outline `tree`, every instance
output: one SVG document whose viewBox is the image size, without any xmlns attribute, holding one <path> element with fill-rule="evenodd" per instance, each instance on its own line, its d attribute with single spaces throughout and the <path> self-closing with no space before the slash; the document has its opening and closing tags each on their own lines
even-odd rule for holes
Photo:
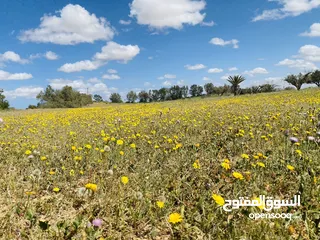
<svg viewBox="0 0 320 240">
<path fill-rule="evenodd" d="M 40 102 L 38 103 L 38 107 L 41 108 L 75 108 L 84 106 L 92 103 L 92 96 L 90 95 L 84 94 L 79 92 L 75 90 L 70 86 L 65 86 L 60 90 L 54 90 L 49 84 L 44 92 L 41 91 L 37 96 L 37 98 Z"/>
<path fill-rule="evenodd" d="M 141 91 L 138 95 L 139 101 L 144 103 L 148 102 L 149 98 L 149 94 L 145 91 Z"/>
<path fill-rule="evenodd" d="M 193 97 L 197 96 L 198 88 L 199 87 L 195 84 L 194 84 L 192 85 L 191 86 L 189 92 L 192 97 Z"/>
<path fill-rule="evenodd" d="M 103 102 L 103 99 L 100 95 L 96 94 L 93 96 L 94 101 L 97 102 Z"/>
<path fill-rule="evenodd" d="M 203 94 L 203 90 L 204 90 L 202 86 L 199 85 L 197 88 L 197 96 L 201 96 Z"/>
<path fill-rule="evenodd" d="M 205 92 L 206 90 L 207 95 L 212 95 L 214 92 L 214 85 L 211 83 L 206 83 L 204 86 Z"/>
<path fill-rule="evenodd" d="M 311 73 L 304 74 L 300 73 L 298 75 L 294 75 L 292 74 L 287 76 L 284 80 L 286 82 L 294 86 L 299 91 L 301 88 L 303 84 L 307 83 L 307 82 Z"/>
<path fill-rule="evenodd" d="M 6 98 L 3 94 L 3 89 L 0 89 L 0 109 L 4 110 L 9 108 L 10 105 L 8 101 L 4 99 Z"/>
<path fill-rule="evenodd" d="M 128 102 L 130 103 L 134 103 L 138 98 L 137 94 L 135 93 L 137 92 L 131 91 L 129 93 L 128 91 L 127 98 Z"/>
<path fill-rule="evenodd" d="M 165 88 L 161 88 L 160 90 L 159 88 L 159 93 L 160 99 L 161 101 L 165 101 L 167 96 L 168 91 L 169 90 Z"/>
<path fill-rule="evenodd" d="M 169 93 L 171 100 L 175 100 L 183 98 L 182 97 L 182 89 L 179 87 L 181 86 L 175 85 L 173 86 L 169 89 Z"/>
<path fill-rule="evenodd" d="M 149 95 L 150 101 L 156 102 L 160 100 L 160 91 L 158 90 L 149 90 Z"/>
<path fill-rule="evenodd" d="M 112 93 L 110 97 L 111 98 L 109 98 L 112 103 L 122 103 L 122 99 L 120 95 L 121 94 L 116 93 Z"/>
<path fill-rule="evenodd" d="M 231 90 L 235 97 L 239 92 L 240 88 L 240 84 L 244 81 L 245 81 L 245 78 L 243 76 L 239 75 L 234 75 L 236 76 L 230 76 L 228 77 L 228 81 L 231 85 Z"/>
<path fill-rule="evenodd" d="M 188 96 L 188 86 L 184 86 L 180 88 L 181 90 L 182 98 L 187 98 Z"/>
<path fill-rule="evenodd" d="M 320 71 L 318 70 L 314 71 L 310 76 L 310 83 L 316 84 L 319 88 L 320 86 Z"/>
<path fill-rule="evenodd" d="M 277 86 L 273 84 L 264 84 L 259 86 L 261 92 L 274 92 L 278 89 L 276 89 Z"/>
</svg>

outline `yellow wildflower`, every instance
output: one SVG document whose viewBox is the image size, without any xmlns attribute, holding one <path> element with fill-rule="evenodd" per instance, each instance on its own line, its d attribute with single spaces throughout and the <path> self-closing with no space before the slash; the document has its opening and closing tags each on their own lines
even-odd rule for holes
<svg viewBox="0 0 320 240">
<path fill-rule="evenodd" d="M 183 220 L 182 216 L 178 213 L 173 213 L 169 215 L 169 222 L 175 224 L 183 221 Z"/>
<path fill-rule="evenodd" d="M 156 203 L 157 205 L 160 209 L 164 207 L 164 202 L 162 201 L 157 201 Z"/>
<path fill-rule="evenodd" d="M 97 190 L 97 185 L 95 184 L 89 183 L 85 185 L 86 188 L 92 190 L 90 191 L 96 192 Z"/>
<path fill-rule="evenodd" d="M 194 169 L 200 169 L 200 165 L 199 160 L 195 160 L 195 162 L 193 164 Z"/>
<path fill-rule="evenodd" d="M 212 197 L 216 203 L 220 206 L 223 206 L 225 203 L 225 201 L 223 197 L 219 195 L 215 194 L 212 194 Z"/>
<path fill-rule="evenodd" d="M 121 177 L 121 181 L 125 186 L 129 181 L 129 180 L 127 176 L 123 176 Z"/>
<path fill-rule="evenodd" d="M 241 173 L 237 172 L 233 172 L 233 174 L 232 175 L 236 178 L 242 180 L 244 179 L 243 175 Z"/>
</svg>

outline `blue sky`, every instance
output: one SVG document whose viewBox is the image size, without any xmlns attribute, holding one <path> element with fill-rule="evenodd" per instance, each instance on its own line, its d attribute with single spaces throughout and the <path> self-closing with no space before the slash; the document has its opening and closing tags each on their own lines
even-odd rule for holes
<svg viewBox="0 0 320 240">
<path fill-rule="evenodd" d="M 281 79 L 287 74 L 313 70 L 320 67 L 320 0 L 258 0 L 254 1 L 222 0 L 123 0 L 68 1 L 56 0 L 45 1 L 32 0 L 1 0 L 0 21 L 5 24 L 0 25 L 0 85 L 12 107 L 25 108 L 30 104 L 36 104 L 35 95 L 49 84 L 58 89 L 67 84 L 82 92 L 87 91 L 102 95 L 106 100 L 112 92 L 118 92 L 124 97 L 129 90 L 140 91 L 178 84 L 183 85 L 197 84 L 202 85 L 210 81 L 215 85 L 222 85 L 226 83 L 225 76 L 236 74 L 243 74 L 247 79 L 242 86 L 248 86 L 269 82 L 284 85 Z"/>
</svg>

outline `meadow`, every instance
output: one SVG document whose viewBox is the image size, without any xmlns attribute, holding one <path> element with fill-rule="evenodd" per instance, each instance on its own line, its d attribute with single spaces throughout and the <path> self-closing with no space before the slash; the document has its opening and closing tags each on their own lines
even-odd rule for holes
<svg viewBox="0 0 320 240">
<path fill-rule="evenodd" d="M 319 239 L 320 205 L 320 90 L 315 88 L 298 91 L 284 91 L 276 93 L 210 98 L 189 99 L 159 103 L 141 104 L 108 104 L 76 109 L 36 110 L 0 112 L 3 121 L 0 126 L 0 239 L 154 239 L 158 240 L 179 239 Z M 279 199 L 292 199 L 293 195 L 301 194 L 301 207 L 283 207 L 272 212 L 292 213 L 293 219 L 250 219 L 248 214 L 265 212 L 259 207 L 243 207 L 226 213 L 222 208 L 225 200 L 245 196 L 255 198 L 262 194 Z"/>
</svg>

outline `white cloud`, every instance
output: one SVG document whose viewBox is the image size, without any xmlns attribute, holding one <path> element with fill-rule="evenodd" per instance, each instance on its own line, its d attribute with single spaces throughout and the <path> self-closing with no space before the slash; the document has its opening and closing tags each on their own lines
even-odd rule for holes
<svg viewBox="0 0 320 240">
<path fill-rule="evenodd" d="M 115 32 L 105 18 L 97 18 L 95 14 L 91 14 L 84 8 L 79 5 L 68 4 L 64 8 L 57 12 L 59 15 L 44 15 L 40 20 L 40 24 L 38 28 L 23 31 L 19 38 L 23 42 L 51 43 L 65 45 L 73 45 L 81 43 L 92 43 L 98 40 L 110 40 L 114 37 Z"/>
<path fill-rule="evenodd" d="M 12 51 L 6 51 L 5 53 L 1 54 L 0 55 L 0 62 L 9 62 L 9 61 L 18 63 L 23 64 L 30 62 L 26 59 L 22 59 L 19 54 L 16 53 Z"/>
<path fill-rule="evenodd" d="M 33 78 L 32 74 L 24 73 L 11 73 L 0 70 L 0 80 L 24 80 Z"/>
<path fill-rule="evenodd" d="M 84 71 L 82 70 L 90 71 L 98 69 L 99 67 L 103 65 L 102 63 L 98 61 L 84 60 L 85 61 L 80 61 L 73 63 L 67 63 L 62 66 L 58 69 L 58 71 L 67 72 L 65 73 L 77 72 Z"/>
<path fill-rule="evenodd" d="M 115 74 L 110 74 L 112 75 L 106 74 L 102 76 L 103 79 L 114 80 L 120 79 L 120 76 L 119 76 Z"/>
<path fill-rule="evenodd" d="M 51 60 L 57 60 L 59 57 L 57 54 L 51 51 L 47 51 L 45 54 L 46 59 Z"/>
<path fill-rule="evenodd" d="M 150 82 L 146 82 L 145 81 L 144 86 L 149 87 L 147 86 L 151 86 L 151 83 Z"/>
<path fill-rule="evenodd" d="M 48 80 L 50 85 L 55 89 L 61 89 L 65 86 L 70 86 L 78 91 L 82 93 L 86 93 L 87 91 L 91 94 L 99 94 L 106 99 L 109 97 L 112 92 L 117 91 L 117 89 L 115 88 L 110 88 L 105 84 L 103 82 L 96 78 L 92 78 L 87 81 L 82 80 L 73 80 L 58 78 L 60 79 L 50 79 Z"/>
<path fill-rule="evenodd" d="M 203 77 L 203 81 L 211 81 L 213 80 L 207 77 Z"/>
<path fill-rule="evenodd" d="M 108 73 L 113 74 L 119 73 L 117 71 L 117 70 L 112 69 L 108 69 Z"/>
<path fill-rule="evenodd" d="M 233 67 L 229 68 L 229 71 L 237 71 L 239 69 L 236 67 Z"/>
<path fill-rule="evenodd" d="M 320 62 L 320 48 L 314 45 L 303 45 L 299 50 L 298 55 L 294 56 L 291 57 L 295 59 L 289 59 L 287 58 L 281 61 L 277 64 L 275 65 L 282 66 L 287 66 L 290 68 L 296 68 L 302 70 L 313 70 L 318 69 L 314 62 Z"/>
<path fill-rule="evenodd" d="M 283 7 L 269 10 L 265 10 L 259 15 L 254 18 L 253 21 L 268 20 L 276 20 L 291 16 L 298 16 L 313 9 L 318 8 L 320 5 L 320 1 L 318 0 L 267 0 L 270 2 L 276 2 L 282 6 Z"/>
<path fill-rule="evenodd" d="M 29 98 L 36 98 L 36 97 L 40 92 L 44 90 L 42 87 L 38 87 L 31 86 L 27 87 L 20 87 L 14 90 L 3 91 L 5 92 L 3 94 L 9 99 L 14 99 L 18 97 Z"/>
<path fill-rule="evenodd" d="M 137 19 L 137 23 L 143 25 L 147 25 L 151 28 L 160 30 L 166 28 L 182 29 L 184 24 L 195 25 L 202 23 L 205 17 L 205 14 L 200 13 L 205 7 L 207 3 L 203 0 L 198 1 L 190 0 L 133 0 L 130 6 L 130 17 L 134 17 Z"/>
<path fill-rule="evenodd" d="M 302 70 L 313 70 L 317 69 L 317 67 L 314 63 L 307 61 L 303 59 L 293 59 L 295 60 L 289 59 L 285 59 L 281 61 L 276 65 L 281 66 L 286 66 L 290 68 L 296 68 Z"/>
<path fill-rule="evenodd" d="M 150 60 L 153 60 L 153 56 L 151 56 L 147 58 Z"/>
<path fill-rule="evenodd" d="M 177 80 L 177 85 L 179 85 L 180 86 L 185 84 L 185 81 L 183 80 L 179 80 L 178 82 Z"/>
<path fill-rule="evenodd" d="M 320 62 L 320 48 L 314 45 L 303 45 L 299 50 L 300 57 L 308 61 L 315 62 Z"/>
<path fill-rule="evenodd" d="M 214 45 L 223 46 L 229 45 L 233 45 L 233 48 L 237 49 L 238 47 L 239 49 L 239 44 L 238 46 L 239 41 L 237 39 L 233 39 L 228 41 L 226 41 L 220 38 L 213 38 L 208 42 Z"/>
<path fill-rule="evenodd" d="M 251 76 L 253 76 L 257 74 L 268 74 L 269 72 L 264 68 L 259 67 L 251 70 L 248 70 L 243 73 L 244 74 Z"/>
<path fill-rule="evenodd" d="M 46 51 L 48 52 L 41 54 L 43 53 L 31 54 L 29 58 L 32 60 L 35 59 L 44 57 L 45 58 L 49 60 L 56 60 L 60 57 L 57 54 L 51 51 Z"/>
<path fill-rule="evenodd" d="M 109 61 L 117 60 L 123 63 L 126 63 L 140 53 L 140 48 L 136 45 L 121 45 L 114 42 L 108 42 L 106 46 L 102 47 L 101 52 L 95 54 L 92 61 L 88 60 L 79 61 L 75 63 L 66 63 L 57 70 L 69 73 L 72 72 L 78 72 L 83 70 L 90 71 L 95 70 L 104 65 Z"/>
<path fill-rule="evenodd" d="M 120 61 L 124 63 L 126 63 L 131 60 L 137 55 L 140 53 L 140 48 L 136 45 L 121 45 L 117 43 L 113 42 L 108 42 L 106 46 L 102 47 L 101 51 L 100 53 L 96 53 L 94 57 L 95 60 L 104 61 L 110 61 L 115 60 Z"/>
<path fill-rule="evenodd" d="M 186 68 L 189 70 L 198 70 L 206 68 L 206 66 L 202 64 L 197 64 L 195 65 L 185 65 L 185 69 Z"/>
<path fill-rule="evenodd" d="M 168 81 L 166 81 L 162 83 L 164 87 L 165 86 L 171 86 L 173 84 L 171 82 L 167 80 Z"/>
<path fill-rule="evenodd" d="M 215 25 L 215 22 L 213 21 L 209 21 L 211 22 L 201 22 L 200 25 L 203 26 L 211 27 Z"/>
<path fill-rule="evenodd" d="M 217 68 L 212 68 L 208 70 L 208 73 L 219 73 L 223 72 L 223 69 Z"/>
<path fill-rule="evenodd" d="M 166 74 L 165 73 L 164 78 L 169 79 L 175 79 L 176 77 L 176 75 L 170 74 Z"/>
<path fill-rule="evenodd" d="M 230 75 L 229 74 L 225 74 L 225 75 L 221 77 L 221 80 L 227 80 L 228 79 Z"/>
<path fill-rule="evenodd" d="M 120 24 L 125 25 L 130 25 L 131 24 L 131 20 L 127 20 L 127 21 L 121 19 L 119 22 Z"/>
<path fill-rule="evenodd" d="M 320 23 L 315 23 L 310 26 L 310 30 L 308 33 L 308 31 L 301 34 L 300 34 L 301 36 L 316 37 L 320 37 Z"/>
</svg>

